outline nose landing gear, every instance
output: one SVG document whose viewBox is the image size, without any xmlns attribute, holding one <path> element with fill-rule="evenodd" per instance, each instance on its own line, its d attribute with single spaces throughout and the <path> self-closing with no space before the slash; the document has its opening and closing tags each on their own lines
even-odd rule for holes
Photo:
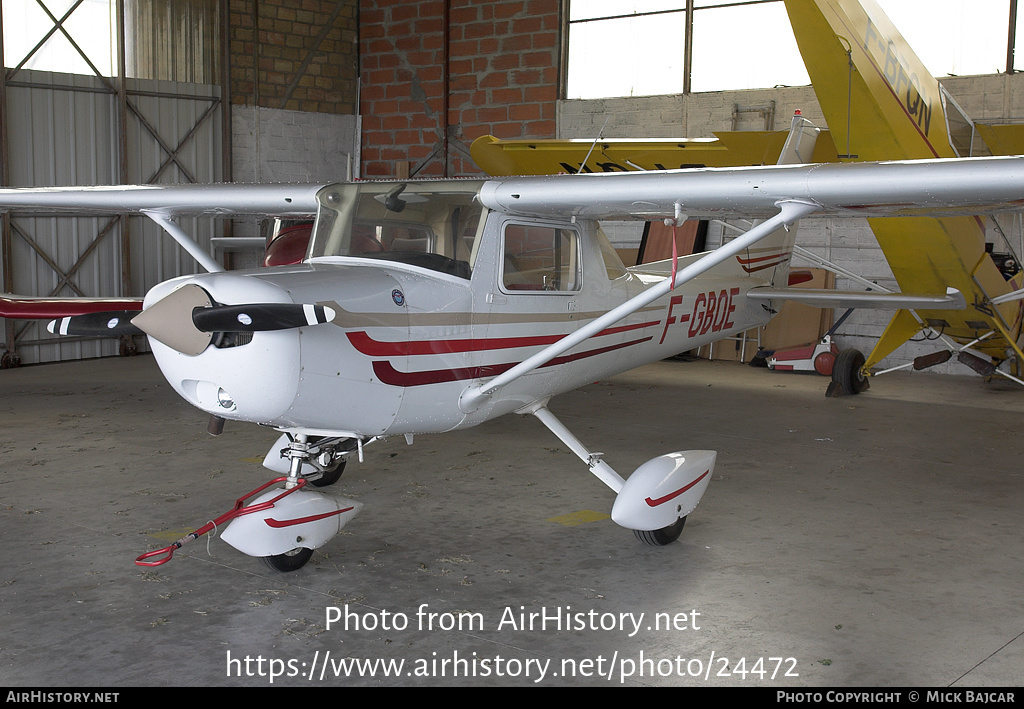
<svg viewBox="0 0 1024 709">
<path fill-rule="evenodd" d="M 288 461 L 288 474 L 274 479 L 238 499 L 231 510 L 167 547 L 144 554 L 136 559 L 136 564 L 144 566 L 158 566 L 170 561 L 175 551 L 185 544 L 229 522 L 222 535 L 222 539 L 244 553 L 260 558 L 265 565 L 277 571 L 290 572 L 301 568 L 310 560 L 313 550 L 327 543 L 352 519 L 361 511 L 362 503 L 356 501 L 306 489 L 307 482 L 314 487 L 322 487 L 336 482 L 345 467 L 345 455 L 357 446 L 354 442 L 351 449 L 346 449 L 344 439 L 318 439 L 311 444 L 305 435 L 290 437 L 287 447 L 279 454 Z M 313 471 L 309 476 L 302 476 L 304 466 Z M 255 498 L 250 505 L 245 503 L 251 498 Z"/>
<path fill-rule="evenodd" d="M 361 449 L 362 442 L 353 438 L 331 437 L 319 437 L 284 434 L 275 443 L 264 459 L 263 465 L 269 469 L 284 475 L 292 475 L 292 460 L 299 459 L 304 473 L 303 477 L 312 485 L 319 488 L 326 487 L 337 482 L 344 471 L 348 455 Z"/>
</svg>

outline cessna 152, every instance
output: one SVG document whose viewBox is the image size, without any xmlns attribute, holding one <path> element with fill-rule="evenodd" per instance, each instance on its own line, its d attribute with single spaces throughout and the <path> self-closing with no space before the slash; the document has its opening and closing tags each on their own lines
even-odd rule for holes
<svg viewBox="0 0 1024 709">
<path fill-rule="evenodd" d="M 830 132 L 821 134 L 810 162 L 842 162 L 947 158 L 1024 152 L 1024 126 L 975 124 L 926 68 L 874 0 L 784 0 L 793 31 Z M 923 333 L 946 349 L 916 358 L 912 366 L 918 370 L 949 360 L 951 356 L 984 375 L 998 374 L 1023 384 L 1024 354 L 1018 344 L 1024 321 L 1024 276 L 1018 255 L 986 247 L 986 223 L 976 216 L 867 220 L 902 291 L 939 295 L 954 286 L 971 305 L 962 311 L 934 308 L 899 308 L 867 357 L 851 349 L 839 355 L 859 366 L 860 375 L 850 380 L 845 366 L 837 369 L 830 392 L 854 394 L 864 389 L 875 367 L 905 342 Z M 784 131 L 719 132 L 717 140 L 551 140 L 545 141 L 478 139 L 471 148 L 475 162 L 492 175 L 652 169 L 682 164 L 724 166 L 774 162 L 784 138 Z M 854 280 L 854 275 L 798 246 L 798 256 Z M 862 286 L 878 290 L 878 285 L 859 279 Z M 1009 372 L 997 367 L 1008 360 L 1012 368 Z"/>
<path fill-rule="evenodd" d="M 611 518 L 656 546 L 674 541 L 710 482 L 716 456 L 714 451 L 682 451 L 654 457 L 624 479 L 564 427 L 548 409 L 548 399 L 573 388 L 765 323 L 785 298 L 834 307 L 965 308 L 961 294 L 924 295 L 800 290 L 787 287 L 795 221 L 808 215 L 902 216 L 921 213 L 966 214 L 1019 210 L 1024 199 L 1024 157 L 941 161 L 785 166 L 425 182 L 359 182 L 329 185 L 12 188 L 0 190 L 0 209 L 147 214 L 192 247 L 171 218 L 178 214 L 316 215 L 309 251 L 302 264 L 227 272 L 205 256 L 212 272 L 172 279 L 149 290 L 141 314 L 114 306 L 109 312 L 67 316 L 51 326 L 67 334 L 145 332 L 164 377 L 183 398 L 212 416 L 266 425 L 283 432 L 264 463 L 282 476 L 246 495 L 217 524 L 233 520 L 222 536 L 228 543 L 282 571 L 299 568 L 358 512 L 362 504 L 309 489 L 336 481 L 347 458 L 381 436 L 438 432 L 468 427 L 507 413 L 532 414 L 562 440 L 616 495 Z M 741 214 L 765 220 L 716 251 L 630 268 L 623 266 L 597 223 L 604 218 L 662 219 L 677 224 L 688 215 L 721 217 Z M 178 547 L 212 528 L 212 523 L 166 548 L 143 554 L 138 564 L 166 563 Z"/>
</svg>

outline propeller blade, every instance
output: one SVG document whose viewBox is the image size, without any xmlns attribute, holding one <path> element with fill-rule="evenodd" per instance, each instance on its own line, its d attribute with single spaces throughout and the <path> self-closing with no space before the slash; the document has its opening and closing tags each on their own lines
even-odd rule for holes
<svg viewBox="0 0 1024 709">
<path fill-rule="evenodd" d="M 192 319 L 196 327 L 202 332 L 254 332 L 280 330 L 322 324 L 333 321 L 336 315 L 333 309 L 321 305 L 303 304 L 262 303 L 258 304 L 226 305 L 215 305 L 211 307 L 197 308 L 193 311 Z"/>
<path fill-rule="evenodd" d="M 64 317 L 50 321 L 47 326 L 47 330 L 52 333 L 62 335 L 93 336 L 108 336 L 115 337 L 125 335 L 140 335 L 145 334 L 129 321 L 139 314 L 137 310 L 113 311 L 89 313 Z"/>
<path fill-rule="evenodd" d="M 186 284 L 151 305 L 133 319 L 133 324 L 158 341 L 185 355 L 196 356 L 203 352 L 212 341 L 213 333 L 255 332 L 287 329 L 331 322 L 337 316 L 334 309 L 319 305 L 303 304 L 260 303 L 236 305 L 223 305 L 216 303 L 204 289 L 195 284 Z"/>
</svg>

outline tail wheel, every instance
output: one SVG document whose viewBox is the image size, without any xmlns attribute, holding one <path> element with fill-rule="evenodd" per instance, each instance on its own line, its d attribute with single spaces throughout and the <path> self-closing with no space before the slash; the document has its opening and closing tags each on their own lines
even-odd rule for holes
<svg viewBox="0 0 1024 709">
<path fill-rule="evenodd" d="M 832 382 L 843 394 L 852 395 L 860 393 L 868 388 L 868 381 L 862 370 L 865 363 L 865 357 L 861 352 L 855 349 L 845 349 L 840 352 L 834 364 L 832 372 Z"/>
<path fill-rule="evenodd" d="M 685 516 L 678 519 L 674 524 L 655 530 L 634 530 L 634 533 L 638 540 L 646 544 L 653 546 L 664 546 L 677 540 L 682 532 L 687 517 Z"/>
<path fill-rule="evenodd" d="M 285 573 L 295 571 L 303 567 L 311 558 L 313 552 L 312 548 L 298 547 L 290 551 L 276 555 L 259 557 L 262 563 L 271 569 L 276 571 Z"/>
</svg>

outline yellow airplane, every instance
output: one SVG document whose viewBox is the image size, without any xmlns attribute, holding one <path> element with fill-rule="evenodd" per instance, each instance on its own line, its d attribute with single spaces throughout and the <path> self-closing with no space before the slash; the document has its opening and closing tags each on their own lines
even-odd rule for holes
<svg viewBox="0 0 1024 709">
<path fill-rule="evenodd" d="M 552 139 L 544 140 L 505 140 L 486 135 L 475 140 L 471 146 L 471 156 L 477 164 L 489 174 L 499 176 L 533 174 L 645 171 L 699 167 L 726 167 L 749 166 L 776 163 L 790 131 L 737 131 L 715 132 L 715 138 L 693 139 L 627 140 Z M 827 131 L 821 130 L 811 158 L 811 162 L 835 162 L 836 150 Z"/>
<path fill-rule="evenodd" d="M 1019 126 L 974 126 L 920 61 L 907 43 L 873 0 L 785 0 L 797 42 L 827 122 L 843 151 L 842 160 L 939 158 L 998 153 L 1004 143 L 1012 151 Z M 1000 298 L 1020 289 L 1023 275 L 1011 265 L 1001 269 L 986 251 L 986 231 L 983 219 L 959 218 L 907 218 L 886 223 L 874 218 L 868 221 L 900 287 L 928 293 L 944 292 L 947 287 L 958 288 L 970 304 L 964 311 L 898 310 L 861 368 L 863 374 L 912 337 L 929 328 L 959 345 L 933 356 L 918 358 L 915 369 L 946 360 L 955 349 L 963 362 L 983 374 L 992 374 L 999 363 L 1014 358 L 1014 375 L 1019 373 L 1024 356 L 1017 342 L 1021 332 L 1022 308 L 1020 299 L 999 303 Z M 967 353 L 967 347 L 988 356 L 988 362 Z"/>
<path fill-rule="evenodd" d="M 813 162 L 946 158 L 1024 153 L 1024 127 L 974 124 L 925 67 L 874 0 L 785 0 L 794 34 L 831 134 L 818 137 Z M 986 223 L 975 217 L 926 218 L 869 219 L 868 221 L 902 291 L 940 295 L 954 287 L 967 298 L 966 310 L 898 310 L 867 358 L 854 350 L 843 351 L 836 363 L 830 394 L 856 394 L 866 388 L 871 369 L 905 342 L 926 331 L 947 349 L 915 359 L 916 370 L 946 361 L 956 353 L 959 360 L 983 375 L 1001 374 L 1022 384 L 1021 367 L 1024 357 L 1020 344 L 1024 274 L 1014 258 L 999 257 L 999 264 L 986 249 Z M 720 166 L 774 162 L 783 138 L 774 133 L 720 134 L 713 141 L 498 141 L 487 136 L 474 143 L 472 154 L 482 168 L 500 174 L 537 172 L 596 171 L 680 167 L 676 164 Z M 1009 359 L 1011 372 L 995 369 Z"/>
</svg>

